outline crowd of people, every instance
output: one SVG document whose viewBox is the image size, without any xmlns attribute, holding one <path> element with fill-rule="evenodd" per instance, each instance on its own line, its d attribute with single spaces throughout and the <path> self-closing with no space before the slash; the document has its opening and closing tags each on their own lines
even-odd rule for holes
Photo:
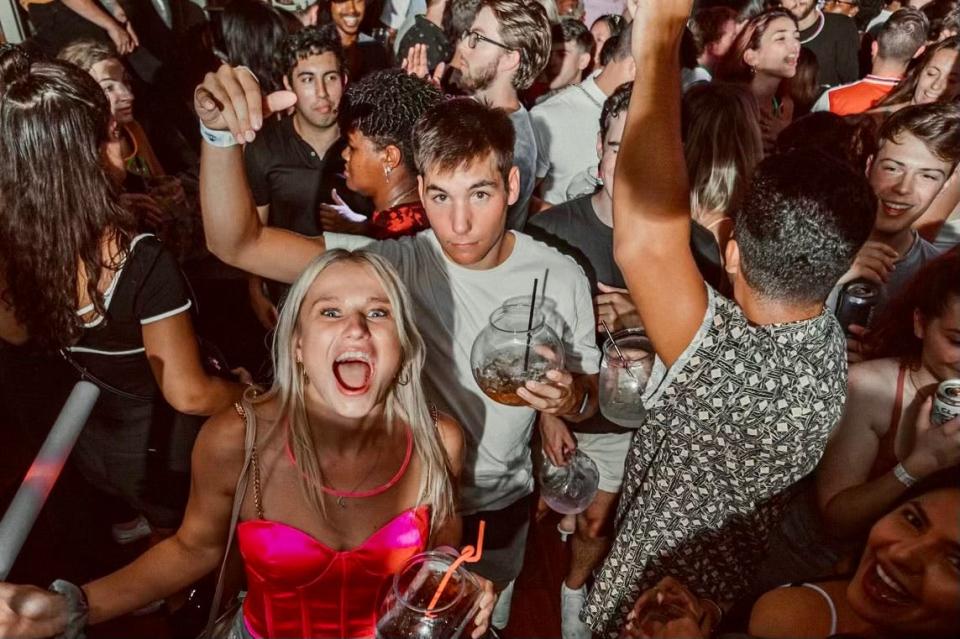
<svg viewBox="0 0 960 639">
<path fill-rule="evenodd" d="M 569 566 L 557 597 L 562 637 L 948 637 L 960 631 L 960 167 L 960 3 L 950 0 L 235 0 L 199 9 L 188 1 L 22 0 L 34 35 L 21 45 L 0 44 L 0 370 L 11 438 L 41 439 L 73 383 L 86 379 L 102 391 L 71 455 L 70 469 L 98 495 L 116 545 L 150 538 L 149 549 L 122 568 L 105 567 L 81 586 L 60 578 L 48 588 L 0 582 L 0 637 L 82 637 L 85 626 L 171 602 L 201 581 L 217 581 L 210 619 L 225 605 L 228 637 L 375 637 L 383 594 L 406 563 L 432 548 L 454 560 L 479 591 L 463 637 L 504 636 L 532 522 L 548 513 L 538 487 L 539 470 L 586 454 L 598 467 L 598 489 L 586 509 L 559 519 Z M 507 400 L 479 382 L 478 337 L 493 329 L 526 334 L 525 374 L 534 328 L 554 333 L 562 347 L 546 374 L 514 383 Z M 645 335 L 656 360 L 633 399 L 644 417 L 628 426 L 601 410 L 604 343 L 626 333 Z M 234 544 L 243 564 L 243 598 L 219 595 Z M 525 308 L 522 328 L 502 328 L 504 308 Z"/>
</svg>

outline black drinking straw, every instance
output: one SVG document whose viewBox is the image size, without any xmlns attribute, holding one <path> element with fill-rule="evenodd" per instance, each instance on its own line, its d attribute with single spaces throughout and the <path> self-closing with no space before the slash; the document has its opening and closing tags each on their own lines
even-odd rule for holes
<svg viewBox="0 0 960 639">
<path fill-rule="evenodd" d="M 602 326 L 613 346 L 627 374 L 631 377 L 636 380 L 636 377 L 630 369 L 629 364 L 626 359 L 605 321 L 602 318 L 600 321 Z"/>
<path fill-rule="evenodd" d="M 526 344 L 524 362 L 524 372 L 527 372 L 529 363 L 530 344 L 536 299 L 538 284 L 538 279 L 535 278 L 533 286 L 532 299 L 531 297 L 530 309 L 526 339 Z"/>
</svg>

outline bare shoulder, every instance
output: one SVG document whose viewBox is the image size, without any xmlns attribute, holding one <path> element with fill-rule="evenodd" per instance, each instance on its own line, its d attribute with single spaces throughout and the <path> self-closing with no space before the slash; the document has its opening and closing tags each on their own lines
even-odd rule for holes
<svg viewBox="0 0 960 639">
<path fill-rule="evenodd" d="M 785 638 L 815 638 L 826 637 L 830 631 L 831 615 L 829 605 L 823 595 L 811 588 L 791 586 L 772 590 L 761 596 L 754 605 L 750 615 L 749 632 L 750 636 L 765 637 L 772 639 Z"/>
<path fill-rule="evenodd" d="M 200 430 L 195 443 L 193 453 L 194 464 L 207 465 L 241 465 L 243 460 L 245 437 L 245 421 L 232 405 L 207 419 Z"/>
<path fill-rule="evenodd" d="M 246 405 L 246 409 L 240 408 L 236 405 L 231 406 L 210 417 L 202 427 L 196 441 L 193 454 L 195 463 L 215 464 L 223 469 L 231 469 L 235 466 L 239 470 L 243 462 L 245 450 L 246 428 L 245 410 L 254 410 L 256 422 L 258 448 L 269 437 L 277 420 L 275 415 L 277 411 L 275 399 Z"/>
<path fill-rule="evenodd" d="M 464 445 L 464 436 L 462 427 L 456 419 L 446 413 L 437 412 L 437 430 L 443 445 L 448 455 L 459 457 Z"/>
<path fill-rule="evenodd" d="M 848 410 L 855 410 L 858 414 L 869 416 L 871 426 L 875 429 L 885 430 L 889 422 L 889 416 L 896 400 L 897 380 L 899 365 L 898 360 L 891 358 L 872 360 L 852 365 L 849 370 L 848 383 Z"/>
<path fill-rule="evenodd" d="M 895 390 L 897 377 L 899 370 L 899 361 L 893 358 L 884 358 L 861 362 L 851 365 L 848 377 L 848 384 L 851 390 L 866 391 L 887 390 L 891 396 Z"/>
</svg>

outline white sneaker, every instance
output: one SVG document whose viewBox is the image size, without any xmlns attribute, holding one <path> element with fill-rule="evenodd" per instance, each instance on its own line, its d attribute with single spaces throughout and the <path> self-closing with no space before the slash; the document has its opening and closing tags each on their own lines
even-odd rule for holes
<svg viewBox="0 0 960 639">
<path fill-rule="evenodd" d="M 139 540 L 149 536 L 153 532 L 147 519 L 140 514 L 135 520 L 118 524 L 113 524 L 111 532 L 114 540 L 119 544 L 125 545 Z"/>
<path fill-rule="evenodd" d="M 585 585 L 575 590 L 567 587 L 565 583 L 561 584 L 561 627 L 562 639 L 592 639 L 592 630 L 578 617 L 585 602 L 587 593 Z"/>
<path fill-rule="evenodd" d="M 504 590 L 499 593 L 498 598 L 491 616 L 491 625 L 499 630 L 503 630 L 508 624 L 510 615 L 512 598 L 515 582 L 511 581 Z"/>
</svg>

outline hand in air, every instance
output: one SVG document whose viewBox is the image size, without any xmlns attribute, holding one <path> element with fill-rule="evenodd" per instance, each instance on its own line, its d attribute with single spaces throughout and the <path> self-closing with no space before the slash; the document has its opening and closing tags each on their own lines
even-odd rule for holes
<svg viewBox="0 0 960 639">
<path fill-rule="evenodd" d="M 428 45 L 420 43 L 410 47 L 405 58 L 401 64 L 401 69 L 405 70 L 407 73 L 428 81 L 440 88 L 446 64 L 442 62 L 437 65 L 432 76 L 429 72 L 428 59 Z"/>
<path fill-rule="evenodd" d="M 229 130 L 240 143 L 250 143 L 255 139 L 256 133 L 262 127 L 264 119 L 274 113 L 288 109 L 296 103 L 296 95 L 289 91 L 277 91 L 264 97 L 254 73 L 245 67 L 232 67 L 228 65 L 223 65 L 214 73 L 207 73 L 202 84 L 196 88 L 194 96 L 194 108 L 201 122 L 211 130 Z"/>
</svg>

